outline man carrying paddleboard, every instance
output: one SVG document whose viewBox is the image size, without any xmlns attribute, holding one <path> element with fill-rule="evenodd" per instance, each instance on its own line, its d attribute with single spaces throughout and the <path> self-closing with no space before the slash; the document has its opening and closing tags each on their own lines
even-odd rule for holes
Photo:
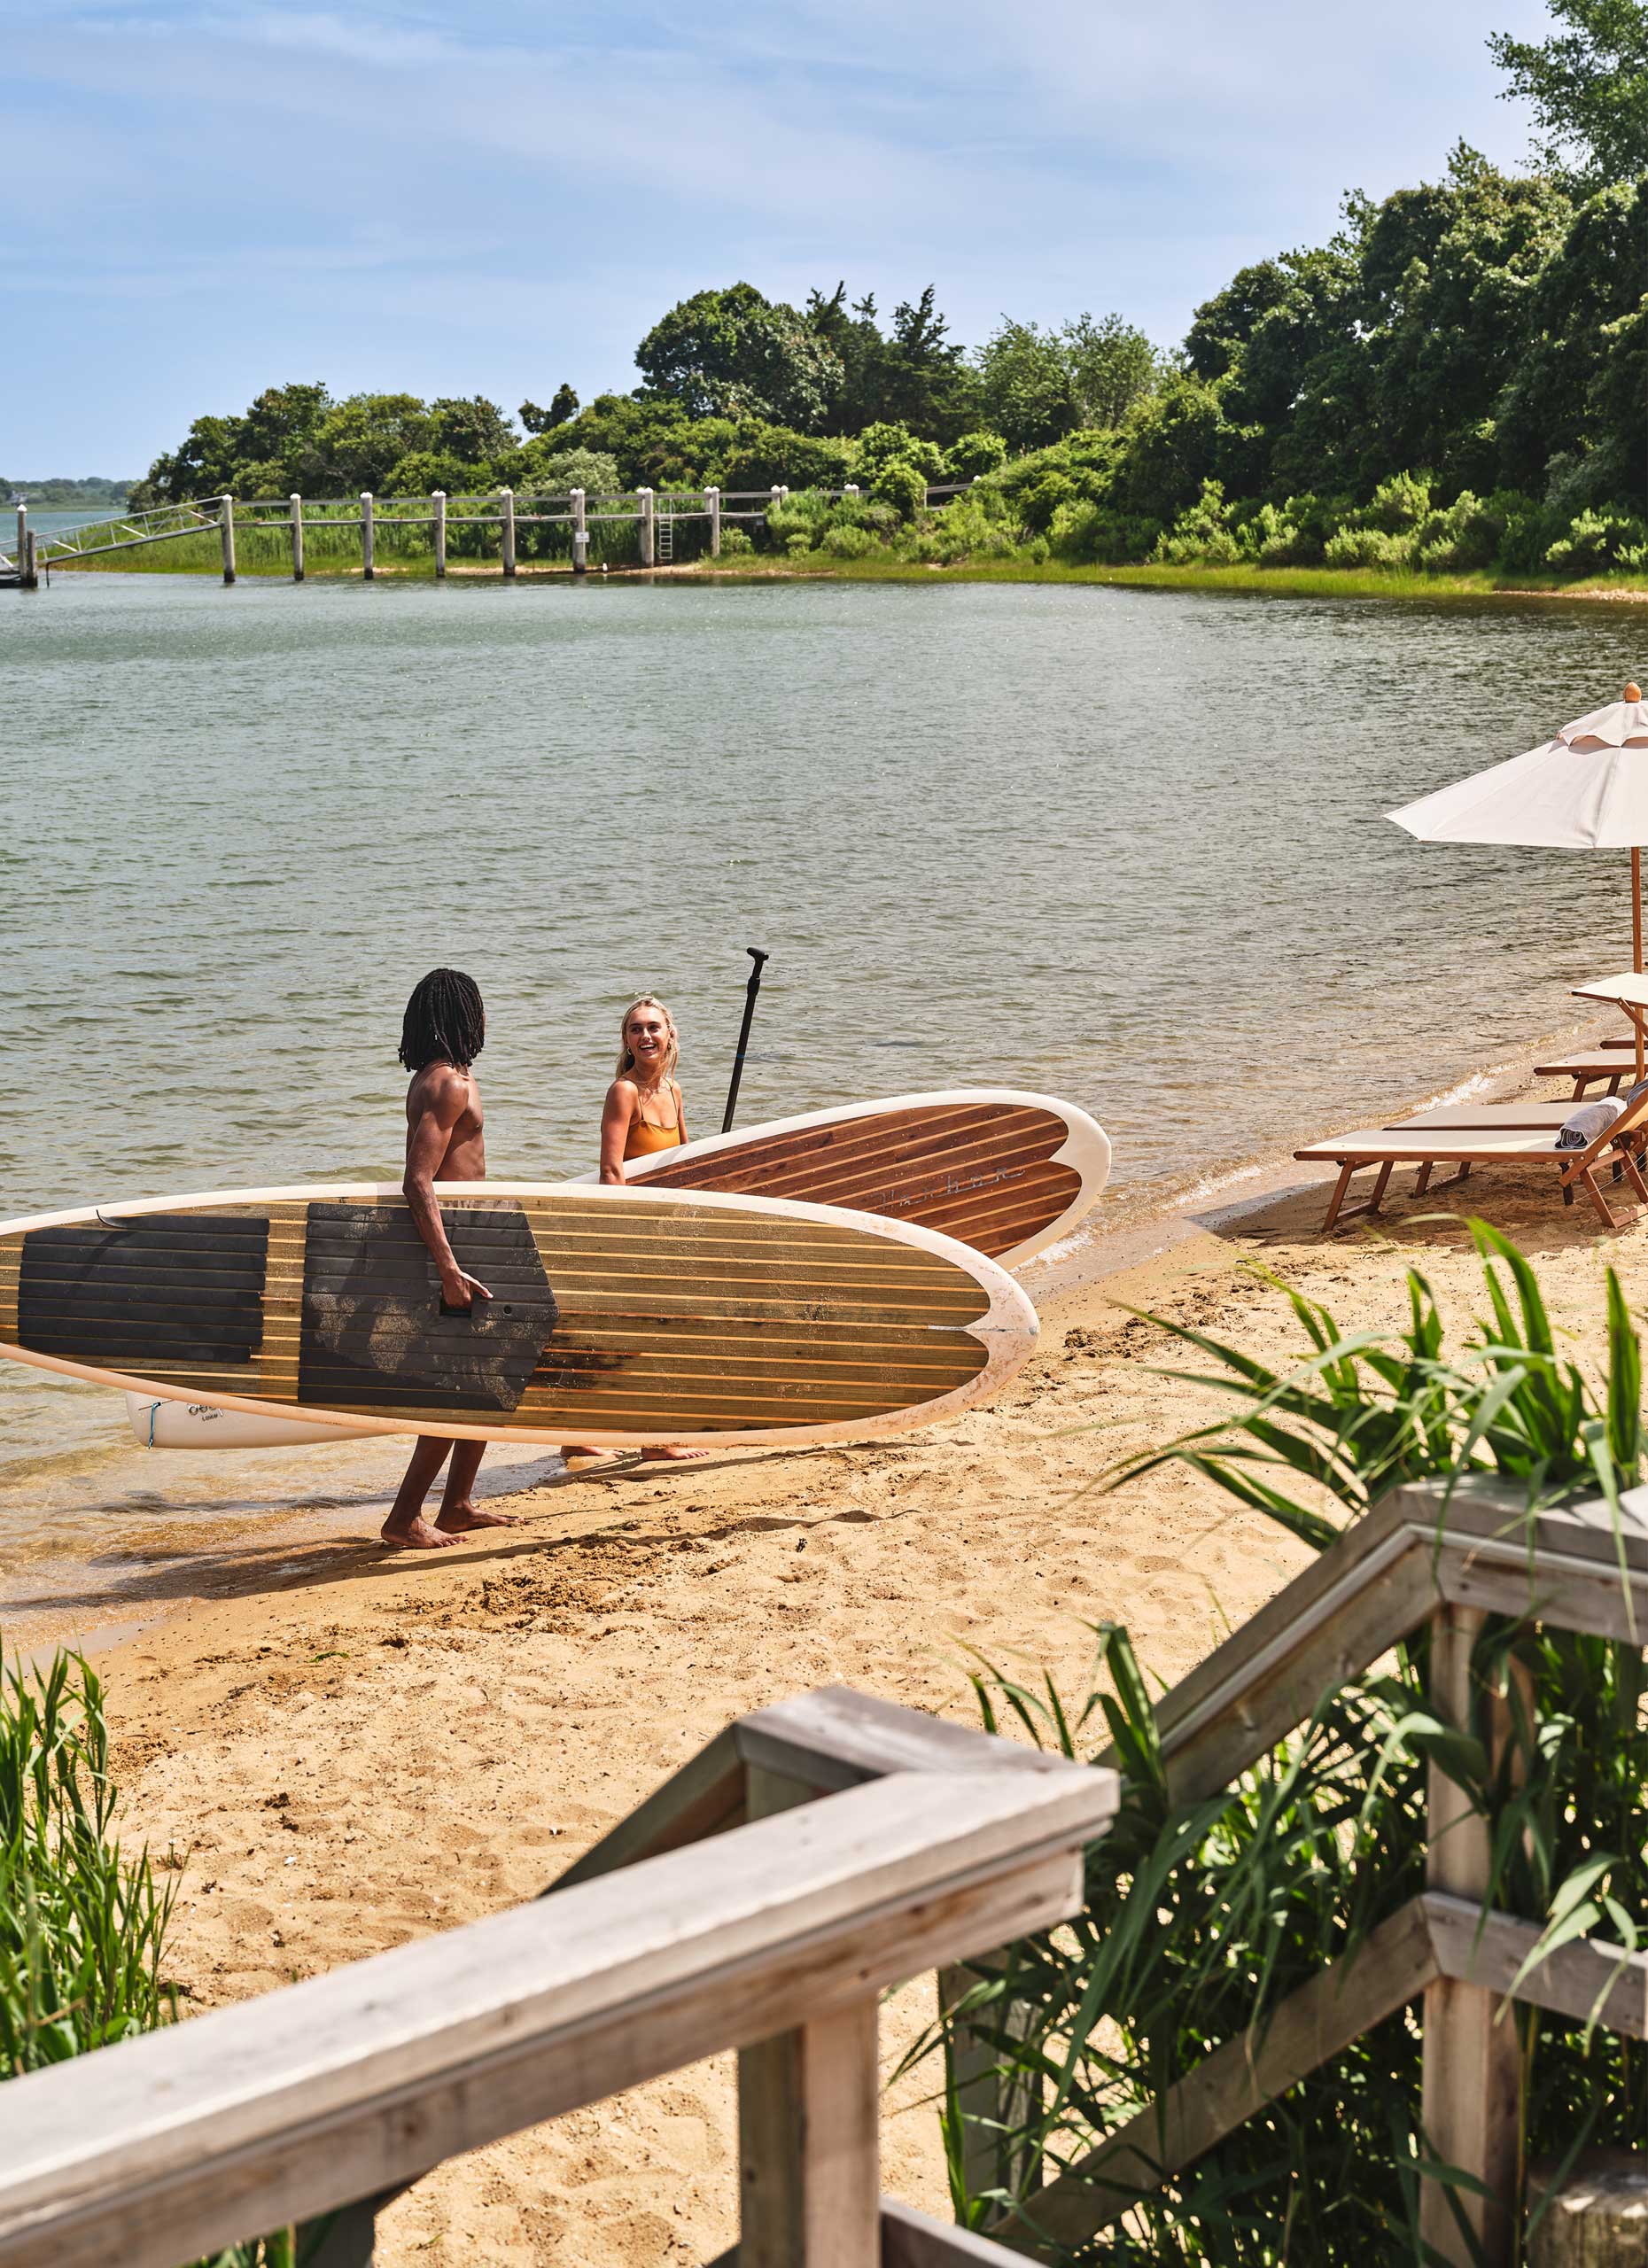
<svg viewBox="0 0 1648 2268">
<path fill-rule="evenodd" d="M 431 1186 L 437 1181 L 480 1181 L 486 1175 L 482 1104 L 472 1066 L 485 1042 L 485 1011 L 478 988 L 471 976 L 441 967 L 424 975 L 408 1000 L 399 1059 L 412 1076 L 406 1105 L 407 1130 L 403 1192 L 414 1221 L 436 1265 L 446 1306 L 467 1309 L 475 1299 L 490 1300 L 488 1288 L 458 1265 Z M 443 1549 L 475 1529 L 520 1524 L 513 1516 L 480 1511 L 470 1495 L 486 1447 L 483 1441 L 419 1436 L 381 1539 L 394 1548 Z M 439 1515 L 432 1524 L 424 1517 L 424 1499 L 449 1455 L 450 1464 Z"/>
</svg>

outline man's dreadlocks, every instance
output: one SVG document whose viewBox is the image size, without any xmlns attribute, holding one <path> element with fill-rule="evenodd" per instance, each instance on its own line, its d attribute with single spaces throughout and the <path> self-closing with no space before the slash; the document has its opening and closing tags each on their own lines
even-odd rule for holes
<svg viewBox="0 0 1648 2268">
<path fill-rule="evenodd" d="M 484 1009 L 479 988 L 471 977 L 458 970 L 438 967 L 424 976 L 413 990 L 405 1012 L 398 1059 L 409 1072 L 417 1073 L 431 1062 L 443 1060 L 460 1070 L 467 1069 L 483 1050 L 485 1032 Z"/>
</svg>

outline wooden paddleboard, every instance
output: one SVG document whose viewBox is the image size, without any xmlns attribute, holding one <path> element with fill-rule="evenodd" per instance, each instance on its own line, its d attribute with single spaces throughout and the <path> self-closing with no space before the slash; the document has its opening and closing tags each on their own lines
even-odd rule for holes
<svg viewBox="0 0 1648 2268">
<path fill-rule="evenodd" d="M 143 1394 L 354 1430 L 626 1447 L 666 1441 L 796 1444 L 877 1437 L 944 1419 L 989 1396 L 1022 1365 L 1037 1334 L 1033 1308 L 1011 1277 L 976 1251 L 921 1226 L 797 1201 L 666 1189 L 487 1183 L 437 1184 L 444 1222 L 460 1262 L 494 1294 L 456 1314 L 442 1310 L 438 1278 L 398 1187 L 360 1184 L 240 1191 L 141 1201 L 0 1223 L 0 1356 Z"/>
<path fill-rule="evenodd" d="M 628 1183 L 647 1187 L 721 1191 L 837 1206 L 921 1225 L 964 1242 L 1010 1268 L 1066 1235 L 1096 1202 L 1108 1178 L 1112 1147 L 1101 1127 L 1076 1106 L 1031 1092 L 981 1088 L 921 1093 L 828 1109 L 702 1139 L 627 1164 Z"/>
</svg>

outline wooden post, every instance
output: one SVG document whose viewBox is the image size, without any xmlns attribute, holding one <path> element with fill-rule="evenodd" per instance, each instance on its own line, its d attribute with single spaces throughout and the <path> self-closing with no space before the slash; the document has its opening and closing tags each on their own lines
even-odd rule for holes
<svg viewBox="0 0 1648 2268">
<path fill-rule="evenodd" d="M 1607 2148 L 1584 2152 L 1561 2179 L 1527 2246 L 1528 2268 L 1640 2268 L 1648 2258 L 1648 2157 L 1620 2148 Z M 1559 2162 L 1550 2161 L 1529 2170 L 1529 2218 L 1543 2194 L 1557 2181 Z"/>
<path fill-rule="evenodd" d="M 638 524 L 641 564 L 649 569 L 654 565 L 654 496 L 651 488 L 643 488 L 638 491 Z"/>
<path fill-rule="evenodd" d="M 28 531 L 27 521 L 27 508 L 26 502 L 19 502 L 17 507 L 17 527 L 15 554 L 15 562 L 19 577 L 23 574 Z"/>
<path fill-rule="evenodd" d="M 879 2256 L 879 2088 L 876 2000 L 870 1995 L 838 2014 L 768 2039 L 738 2054 L 741 2214 L 738 2268 L 876 2268 Z M 763 1818 L 812 1799 L 815 1790 L 781 1775 L 751 1766 L 746 1774 L 747 1816 Z"/>
<path fill-rule="evenodd" d="M 710 523 L 709 553 L 711 557 L 719 556 L 721 549 L 721 495 L 719 487 L 711 487 L 705 492 L 705 501 Z"/>
<path fill-rule="evenodd" d="M 226 493 L 220 501 L 220 526 L 222 578 L 225 586 L 234 586 L 237 579 L 233 496 Z"/>
<path fill-rule="evenodd" d="M 573 571 L 575 574 L 584 574 L 587 570 L 587 497 L 584 489 L 579 488 L 571 492 L 570 500 L 573 518 Z"/>
<path fill-rule="evenodd" d="M 1507 2268 L 1513 2253 L 1521 2068 L 1517 2022 L 1496 1992 L 1442 1977 L 1426 1989 L 1423 2011 L 1422 2121 L 1430 2152 L 1436 2160 L 1467 2172 L 1485 2186 L 1482 2196 L 1430 2179 L 1422 2185 L 1421 2238 L 1438 2257 L 1461 2268 Z M 1450 1606 L 1431 1620 L 1430 1696 L 1436 1714 L 1463 1730 L 1476 1729 L 1485 1736 L 1491 1757 L 1502 1754 L 1509 1729 L 1509 1707 L 1482 1692 L 1472 1677 L 1472 1651 L 1487 1619 L 1482 1609 Z M 1432 1764 L 1427 1782 L 1427 1888 L 1481 1901 L 1489 1887 L 1491 1859 L 1491 1823 L 1472 1809 L 1464 1791 Z"/>
<path fill-rule="evenodd" d="M 38 588 L 37 538 L 35 530 L 29 528 L 25 532 L 19 565 L 19 586 L 26 590 L 34 590 Z"/>
<path fill-rule="evenodd" d="M 433 517 L 432 524 L 434 548 L 434 571 L 437 579 L 445 579 L 447 572 L 447 498 L 445 492 L 436 491 L 432 496 Z"/>
<path fill-rule="evenodd" d="M 374 498 L 370 492 L 362 492 L 361 497 L 361 527 L 364 579 L 373 579 L 375 575 L 374 544 Z"/>
<path fill-rule="evenodd" d="M 502 573 L 507 579 L 515 578 L 517 571 L 516 538 L 513 490 L 505 486 L 501 492 Z"/>
<path fill-rule="evenodd" d="M 304 538 L 301 497 L 294 493 L 290 498 L 291 542 L 293 581 L 299 584 L 305 578 Z"/>
<path fill-rule="evenodd" d="M 849 484 L 844 485 L 842 493 L 843 501 L 850 499 L 856 503 L 860 493 L 858 484 Z"/>
</svg>

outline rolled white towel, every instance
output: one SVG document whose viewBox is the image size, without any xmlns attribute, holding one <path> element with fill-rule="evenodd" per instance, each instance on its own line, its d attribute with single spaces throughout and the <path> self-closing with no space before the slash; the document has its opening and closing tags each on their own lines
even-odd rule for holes
<svg viewBox="0 0 1648 2268">
<path fill-rule="evenodd" d="M 1622 1114 L 1626 1107 L 1626 1101 L 1618 1096 L 1594 1099 L 1578 1104 L 1564 1122 L 1557 1136 L 1556 1147 L 1559 1149 L 1582 1151 L 1589 1148 Z"/>
</svg>

